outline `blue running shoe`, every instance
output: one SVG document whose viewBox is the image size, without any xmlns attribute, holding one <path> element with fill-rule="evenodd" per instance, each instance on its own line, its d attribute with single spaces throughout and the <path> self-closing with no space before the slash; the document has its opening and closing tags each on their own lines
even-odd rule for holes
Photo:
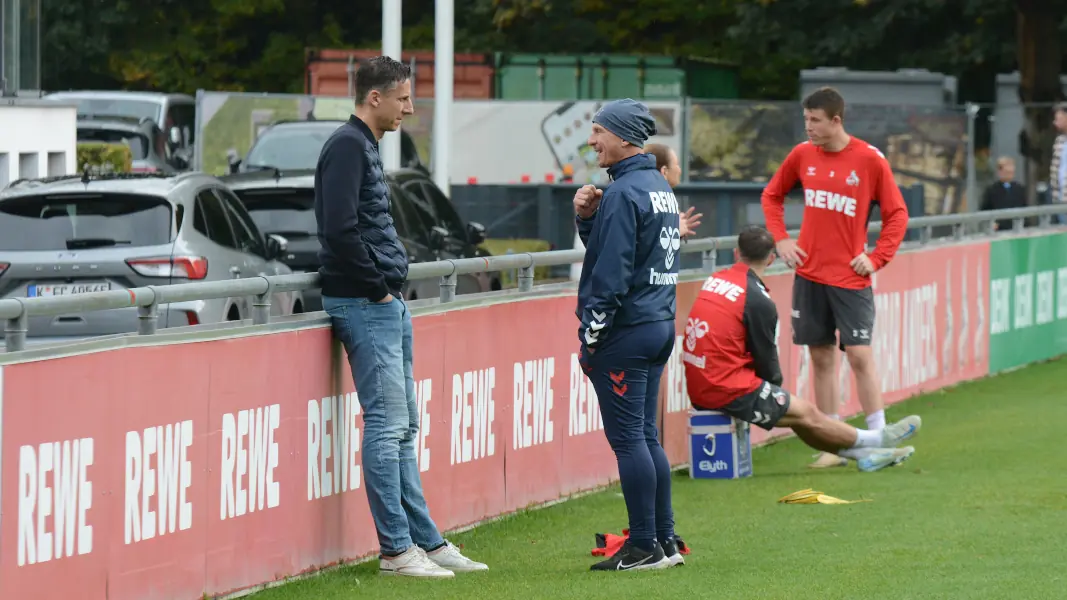
<svg viewBox="0 0 1067 600">
<path fill-rule="evenodd" d="M 874 472 L 884 468 L 901 464 L 913 455 L 915 449 L 910 446 L 899 448 L 872 449 L 869 454 L 857 461 L 858 469 L 863 472 Z"/>
<path fill-rule="evenodd" d="M 881 432 L 881 447 L 886 448 L 893 448 L 914 436 L 922 426 L 922 418 L 916 415 L 912 415 L 902 419 L 883 428 Z"/>
</svg>

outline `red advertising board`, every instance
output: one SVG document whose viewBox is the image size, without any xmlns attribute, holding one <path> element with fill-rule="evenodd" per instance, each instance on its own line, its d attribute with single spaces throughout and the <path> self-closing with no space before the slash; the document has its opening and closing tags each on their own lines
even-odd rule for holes
<svg viewBox="0 0 1067 600">
<path fill-rule="evenodd" d="M 325 326 L 304 330 L 192 343 L 118 349 L 2 366 L 0 379 L 0 598 L 190 599 L 230 592 L 377 552 L 377 543 L 366 497 L 362 459 L 363 418 L 344 354 Z M 448 530 L 607 483 L 617 476 L 615 459 L 605 439 L 596 396 L 577 362 L 578 339 L 573 296 L 560 296 L 422 315 L 415 317 L 415 384 L 420 426 L 414 449 L 432 516 L 442 530 Z M 901 255 L 877 277 L 878 322 L 874 342 L 886 399 L 892 403 L 918 392 L 986 374 L 988 245 L 976 244 Z M 661 431 L 672 464 L 685 464 L 688 403 L 683 370 L 677 355 L 686 339 L 686 317 L 701 282 L 679 285 L 676 353 L 663 374 Z M 781 318 L 779 346 L 788 387 L 810 397 L 802 350 L 790 344 L 791 274 L 766 278 Z M 850 375 L 844 415 L 858 411 Z M 768 437 L 754 428 L 754 442 Z"/>
</svg>

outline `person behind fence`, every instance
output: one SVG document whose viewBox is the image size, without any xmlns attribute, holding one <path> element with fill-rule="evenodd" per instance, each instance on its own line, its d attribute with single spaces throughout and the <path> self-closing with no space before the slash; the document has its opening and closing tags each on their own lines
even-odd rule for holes
<svg viewBox="0 0 1067 600">
<path fill-rule="evenodd" d="M 1067 103 L 1058 103 L 1054 109 L 1053 124 L 1057 132 L 1053 145 L 1049 179 L 1049 204 L 1060 204 L 1067 203 Z M 1061 213 L 1052 217 L 1052 223 L 1067 224 L 1067 214 Z"/>
<path fill-rule="evenodd" d="M 680 216 L 677 201 L 667 181 L 656 168 L 656 158 L 642 151 L 645 141 L 656 132 L 655 121 L 646 106 L 629 98 L 606 103 L 594 117 L 589 143 L 596 153 L 600 167 L 606 167 L 612 182 L 605 192 L 587 184 L 576 192 L 574 202 L 578 234 L 587 248 L 579 282 L 577 314 L 580 320 L 580 363 L 596 389 L 607 439 L 616 456 L 629 522 L 629 538 L 612 557 L 591 566 L 592 570 L 622 571 L 665 568 L 683 562 L 675 539 L 669 462 L 658 440 L 656 421 L 661 377 L 675 340 L 676 287 L 680 244 Z"/>
<path fill-rule="evenodd" d="M 1015 161 L 1009 157 L 1003 156 L 996 161 L 998 181 L 991 183 L 983 193 L 980 205 L 980 211 L 999 210 L 1017 208 L 1022 208 L 1026 206 L 1026 187 L 1015 181 Z M 1000 219 L 994 222 L 994 228 L 998 230 L 1010 230 L 1013 225 L 1013 219 Z"/>
<path fill-rule="evenodd" d="M 783 380 L 777 349 L 779 330 L 778 310 L 763 279 L 765 271 L 775 261 L 775 241 L 768 229 L 750 224 L 738 236 L 734 264 L 711 275 L 704 283 L 687 318 L 682 357 L 690 401 L 697 410 L 718 410 L 769 431 L 775 427 L 790 427 L 809 447 L 857 461 L 859 470 L 871 472 L 902 463 L 914 453 L 914 447 L 896 448 L 900 443 L 914 436 L 921 426 L 921 417 L 910 416 L 877 430 L 860 429 L 824 414 L 811 404 L 780 388 Z"/>
<path fill-rule="evenodd" d="M 668 182 L 672 189 L 676 188 L 681 182 L 681 168 L 679 159 L 674 150 L 664 144 L 650 143 L 645 148 L 646 153 L 656 157 L 656 167 Z M 690 206 L 680 217 L 680 235 L 684 242 L 689 237 L 695 235 L 696 229 L 701 224 L 702 213 L 694 213 L 696 207 Z"/>
<path fill-rule="evenodd" d="M 384 55 L 362 64 L 355 75 L 355 114 L 323 143 L 314 182 L 323 306 L 331 318 L 333 331 L 346 350 L 363 416 L 362 464 L 369 505 L 380 546 L 380 570 L 382 574 L 427 577 L 454 577 L 454 572 L 486 570 L 487 565 L 470 560 L 441 535 L 429 512 L 423 493 L 414 447 L 419 425 L 413 374 L 413 333 L 411 315 L 401 293 L 408 271 L 408 259 L 390 216 L 389 191 L 379 153 L 379 141 L 386 132 L 396 131 L 405 117 L 414 113 L 411 97 L 410 68 Z"/>
</svg>

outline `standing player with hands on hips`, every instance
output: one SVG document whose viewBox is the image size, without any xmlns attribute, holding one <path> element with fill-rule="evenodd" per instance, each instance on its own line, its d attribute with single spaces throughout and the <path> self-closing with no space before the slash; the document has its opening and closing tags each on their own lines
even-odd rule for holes
<svg viewBox="0 0 1067 600">
<path fill-rule="evenodd" d="M 597 393 L 607 439 L 616 456 L 629 522 L 629 535 L 625 544 L 612 557 L 591 566 L 592 571 L 622 571 L 666 568 L 683 562 L 674 533 L 670 466 L 657 434 L 658 395 L 662 373 L 674 346 L 676 297 L 680 242 L 678 204 L 665 177 L 658 171 L 655 157 L 642 151 L 645 141 L 656 132 L 655 121 L 644 104 L 626 98 L 605 104 L 594 118 L 589 144 L 596 150 L 599 166 L 606 167 L 613 182 L 605 193 L 590 184 L 579 189 L 574 198 L 577 229 L 586 251 L 579 284 L 577 314 L 580 320 L 581 362 Z"/>
<path fill-rule="evenodd" d="M 803 100 L 803 108 L 807 140 L 791 151 L 764 190 L 761 199 L 767 227 L 776 243 L 778 255 L 795 271 L 792 299 L 793 343 L 809 347 L 813 370 L 814 395 L 820 411 L 838 419 L 835 340 L 844 352 L 855 375 L 860 404 L 865 412 L 868 429 L 877 431 L 885 427 L 886 419 L 871 344 L 875 322 L 875 307 L 871 275 L 888 264 L 895 255 L 906 233 L 908 212 L 886 157 L 876 147 L 846 133 L 843 124 L 845 101 L 834 88 L 820 88 Z M 788 236 L 784 220 L 784 197 L 798 182 L 803 185 L 805 205 L 799 239 L 794 240 Z M 866 252 L 870 211 L 874 202 L 880 205 L 883 227 L 874 251 Z M 845 466 L 848 459 L 824 452 L 811 467 Z"/>
</svg>

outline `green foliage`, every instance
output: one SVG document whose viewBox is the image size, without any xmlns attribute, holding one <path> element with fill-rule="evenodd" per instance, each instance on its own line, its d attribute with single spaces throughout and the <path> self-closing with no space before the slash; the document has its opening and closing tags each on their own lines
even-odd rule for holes
<svg viewBox="0 0 1067 600">
<path fill-rule="evenodd" d="M 126 144 L 118 143 L 88 142 L 78 142 L 76 149 L 77 161 L 76 168 L 80 173 L 87 164 L 92 172 L 130 172 L 132 167 L 132 154 L 130 149 Z"/>
</svg>

